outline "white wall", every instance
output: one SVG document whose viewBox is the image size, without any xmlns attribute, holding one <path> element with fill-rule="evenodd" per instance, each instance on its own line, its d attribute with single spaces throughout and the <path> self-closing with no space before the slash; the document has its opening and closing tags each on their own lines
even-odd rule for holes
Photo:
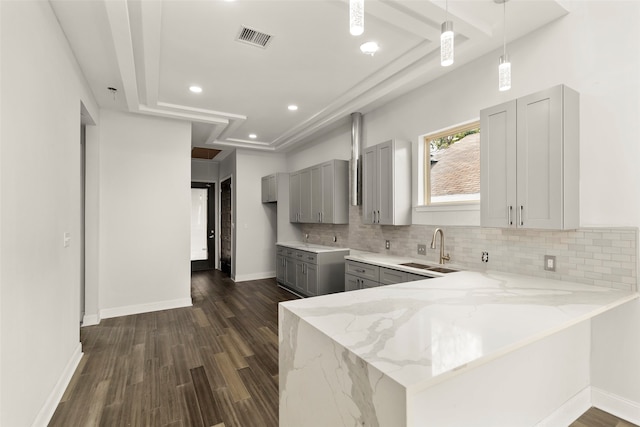
<svg viewBox="0 0 640 427">
<path fill-rule="evenodd" d="M 276 205 L 272 203 L 266 204 L 261 203 L 261 178 L 272 173 L 286 171 L 286 161 L 284 155 L 243 150 L 237 150 L 236 154 L 238 179 L 235 192 L 236 196 L 236 264 L 235 281 L 251 280 L 275 276 L 275 248 L 277 228 Z"/>
<path fill-rule="evenodd" d="M 97 107 L 48 2 L 22 1 L 18 2 L 0 2 L 1 78 L 0 191 L 1 199 L 0 224 L 0 303 L 0 346 L 2 350 L 0 364 L 0 426 L 14 426 L 45 425 L 80 358 L 81 347 L 79 341 L 80 229 L 80 106 L 82 101 L 94 119 L 98 119 Z M 70 232 L 71 241 L 67 248 L 63 247 L 63 232 Z"/>
<path fill-rule="evenodd" d="M 100 175 L 99 290 L 100 314 L 102 318 L 189 305 L 191 304 L 190 290 L 190 124 L 186 122 L 102 110 L 100 129 Z"/>
<path fill-rule="evenodd" d="M 313 141 L 299 148 L 293 150 L 287 154 L 287 162 L 288 172 L 293 172 L 299 170 L 333 159 L 350 160 L 351 156 L 351 129 L 350 125 L 345 125 L 320 136 Z"/>
<path fill-rule="evenodd" d="M 617 415 L 636 424 L 640 423 L 640 300 L 637 299 L 592 319 L 592 331 L 591 372 L 594 402 L 598 407 Z"/>
<path fill-rule="evenodd" d="M 191 181 L 198 182 L 217 182 L 219 174 L 219 162 L 210 160 L 198 159 L 191 159 Z"/>
<path fill-rule="evenodd" d="M 479 117 L 480 109 L 562 83 L 567 84 L 581 94 L 581 175 L 580 204 L 581 226 L 640 226 L 640 170 L 637 166 L 640 150 L 637 138 L 640 128 L 639 47 L 640 31 L 636 24 L 640 16 L 640 3 L 620 1 L 577 1 L 571 3 L 571 13 L 530 35 L 509 44 L 507 48 L 512 58 L 513 85 L 510 91 L 502 93 L 497 90 L 497 62 L 500 54 L 497 50 L 363 116 L 364 147 L 393 138 L 411 140 L 416 144 L 420 135 Z M 294 170 L 335 157 L 349 158 L 350 129 L 343 126 L 342 131 L 323 136 L 288 156 L 290 170 Z M 414 214 L 414 222 L 424 223 L 421 214 Z M 471 221 L 479 225 L 479 211 Z M 429 223 L 442 225 L 435 219 Z"/>
</svg>

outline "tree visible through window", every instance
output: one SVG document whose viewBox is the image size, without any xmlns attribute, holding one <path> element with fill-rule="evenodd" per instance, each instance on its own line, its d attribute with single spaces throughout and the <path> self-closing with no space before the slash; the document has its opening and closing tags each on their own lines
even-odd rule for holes
<svg viewBox="0 0 640 427">
<path fill-rule="evenodd" d="M 424 136 L 425 152 L 424 166 L 425 180 L 425 192 L 424 196 L 425 204 L 430 205 L 441 203 L 453 203 L 475 201 L 480 200 L 480 131 L 479 122 L 474 122 L 463 126 L 448 129 L 444 131 Z"/>
</svg>

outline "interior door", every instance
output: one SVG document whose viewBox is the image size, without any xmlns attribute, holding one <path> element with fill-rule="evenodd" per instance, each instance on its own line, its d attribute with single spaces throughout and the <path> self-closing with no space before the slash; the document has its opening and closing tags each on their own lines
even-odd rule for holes
<svg viewBox="0 0 640 427">
<path fill-rule="evenodd" d="M 191 239 L 191 271 L 197 271 L 210 270 L 215 268 L 215 183 L 198 183 L 192 182 L 191 186 L 192 190 Z"/>
<path fill-rule="evenodd" d="M 220 214 L 220 268 L 222 272 L 230 276 L 231 275 L 232 257 L 232 204 L 231 177 L 221 183 Z"/>
</svg>

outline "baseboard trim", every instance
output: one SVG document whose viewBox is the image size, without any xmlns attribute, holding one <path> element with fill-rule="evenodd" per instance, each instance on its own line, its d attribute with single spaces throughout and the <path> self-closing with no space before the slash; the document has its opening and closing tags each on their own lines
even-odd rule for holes
<svg viewBox="0 0 640 427">
<path fill-rule="evenodd" d="M 51 419 L 66 389 L 69 384 L 74 373 L 83 355 L 82 350 L 82 344 L 78 343 L 72 355 L 52 391 L 37 416 L 32 426 L 33 427 L 47 426 Z"/>
<path fill-rule="evenodd" d="M 90 315 L 85 314 L 83 317 L 82 326 L 82 327 L 89 326 L 98 325 L 100 322 L 100 318 L 98 314 Z"/>
<path fill-rule="evenodd" d="M 591 399 L 591 387 L 587 387 L 572 397 L 559 408 L 536 425 L 536 427 L 568 426 L 577 419 L 592 406 Z"/>
<path fill-rule="evenodd" d="M 234 279 L 235 282 L 242 282 L 246 281 L 259 280 L 269 278 L 273 278 L 277 275 L 275 271 L 271 271 L 269 272 L 255 273 L 251 274 L 241 275 L 236 275 Z"/>
<path fill-rule="evenodd" d="M 640 403 L 629 400 L 596 387 L 591 387 L 591 395 L 592 405 L 602 410 L 612 414 L 629 422 L 640 425 Z"/>
<path fill-rule="evenodd" d="M 100 319 L 104 319 L 129 315 L 165 310 L 192 306 L 192 302 L 191 298 L 183 298 L 185 299 L 180 299 L 135 305 L 110 308 L 100 310 Z"/>
</svg>

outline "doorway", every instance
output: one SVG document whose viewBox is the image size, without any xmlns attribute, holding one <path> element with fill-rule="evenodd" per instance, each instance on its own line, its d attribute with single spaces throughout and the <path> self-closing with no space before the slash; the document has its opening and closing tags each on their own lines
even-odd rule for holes
<svg viewBox="0 0 640 427">
<path fill-rule="evenodd" d="M 230 276 L 231 276 L 232 256 L 232 191 L 231 193 L 232 187 L 231 177 L 221 182 L 220 212 L 220 231 L 221 235 L 220 242 L 220 268 L 222 272 Z"/>
<path fill-rule="evenodd" d="M 215 269 L 215 183 L 201 183 L 191 182 L 191 271 L 200 271 Z"/>
<path fill-rule="evenodd" d="M 86 247 L 85 243 L 86 227 L 86 156 L 86 126 L 81 119 L 80 138 L 80 234 L 79 238 L 80 252 L 80 325 L 83 325 L 86 310 L 85 305 L 86 283 L 85 275 L 86 269 Z"/>
</svg>

